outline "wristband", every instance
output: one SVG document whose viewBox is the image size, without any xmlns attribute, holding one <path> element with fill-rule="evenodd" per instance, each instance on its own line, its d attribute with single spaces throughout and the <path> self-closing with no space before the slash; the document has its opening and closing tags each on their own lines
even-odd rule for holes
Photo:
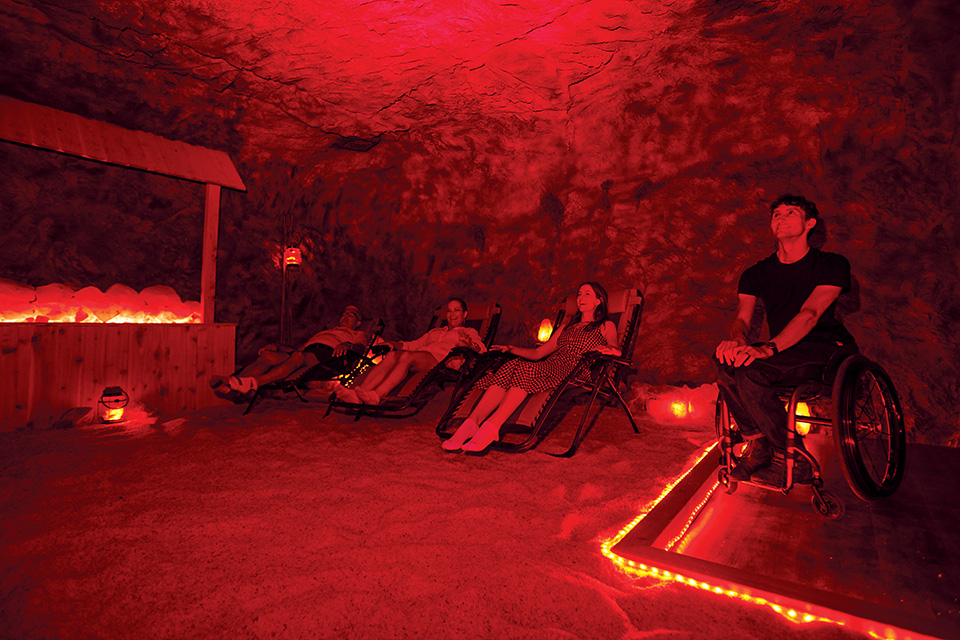
<svg viewBox="0 0 960 640">
<path fill-rule="evenodd" d="M 777 355 L 780 351 L 775 342 L 771 341 L 767 341 L 765 342 L 756 342 L 751 344 L 750 346 L 756 348 L 767 347 L 771 349 L 773 353 L 772 355 Z"/>
</svg>

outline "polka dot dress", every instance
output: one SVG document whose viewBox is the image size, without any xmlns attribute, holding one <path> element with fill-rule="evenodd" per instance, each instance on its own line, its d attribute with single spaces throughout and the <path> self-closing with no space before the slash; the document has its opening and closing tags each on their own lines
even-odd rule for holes
<svg viewBox="0 0 960 640">
<path fill-rule="evenodd" d="M 484 389 L 494 385 L 504 388 L 519 387 L 532 394 L 548 390 L 558 386 L 562 380 L 572 372 L 578 363 L 582 354 L 606 344 L 600 327 L 588 331 L 585 324 L 562 330 L 558 338 L 556 350 L 545 359 L 538 361 L 532 361 L 519 358 L 507 362 L 496 371 L 486 375 L 479 382 L 480 388 Z"/>
</svg>

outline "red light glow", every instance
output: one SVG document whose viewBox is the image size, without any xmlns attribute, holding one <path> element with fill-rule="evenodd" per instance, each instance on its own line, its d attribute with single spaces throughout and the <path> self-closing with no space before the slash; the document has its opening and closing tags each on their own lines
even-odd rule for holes
<svg viewBox="0 0 960 640">
<path fill-rule="evenodd" d="M 677 573 L 663 568 L 626 559 L 612 552 L 612 548 L 619 542 L 635 527 L 717 446 L 715 442 L 709 447 L 678 477 L 666 485 L 657 498 L 642 508 L 640 514 L 612 537 L 601 542 L 601 552 L 627 574 L 634 577 L 652 577 L 664 581 L 678 582 L 692 588 L 707 591 L 751 604 L 768 608 L 790 621 L 796 623 L 826 623 L 854 628 L 878 640 L 912 640 L 926 636 L 884 626 L 869 620 L 851 617 L 847 621 L 826 617 L 828 613 L 835 616 L 836 612 L 826 610 L 820 611 L 818 607 L 771 593 L 765 593 L 733 583 L 720 584 L 721 580 L 705 575 L 696 576 Z M 719 486 L 716 482 L 690 514 L 681 531 L 664 546 L 664 550 L 669 550 L 682 539 L 701 510 Z"/>
<path fill-rule="evenodd" d="M 810 431 L 811 427 L 810 423 L 797 420 L 796 423 L 796 432 L 800 435 L 808 435 Z M 797 405 L 797 415 L 807 416 L 811 416 L 810 409 L 807 403 L 803 402 L 799 402 Z"/>
<path fill-rule="evenodd" d="M 646 408 L 647 412 L 658 421 L 665 422 L 693 419 L 699 416 L 702 412 L 698 410 L 698 406 L 688 389 L 680 389 L 647 399 Z"/>
<path fill-rule="evenodd" d="M 148 287 L 139 292 L 123 285 L 113 285 L 105 292 L 93 286 L 77 290 L 62 284 L 51 284 L 33 288 L 0 280 L 0 322 L 13 323 L 108 323 L 175 324 L 198 323 L 202 320 L 200 302 L 184 302 L 172 288 L 165 286 Z"/>
<path fill-rule="evenodd" d="M 299 247 L 288 247 L 284 250 L 283 259 L 285 268 L 292 266 L 299 266 L 302 261 L 302 254 Z"/>
<path fill-rule="evenodd" d="M 693 413 L 693 407 L 691 401 L 673 401 L 671 405 L 671 410 L 674 416 L 680 418 L 684 418 Z"/>
<path fill-rule="evenodd" d="M 123 419 L 124 408 L 119 408 L 115 409 L 108 409 L 105 413 L 102 419 L 103 422 L 117 422 Z"/>
<path fill-rule="evenodd" d="M 553 323 L 548 319 L 544 319 L 539 326 L 537 334 L 537 340 L 542 343 L 548 341 L 552 335 L 553 331 Z"/>
</svg>

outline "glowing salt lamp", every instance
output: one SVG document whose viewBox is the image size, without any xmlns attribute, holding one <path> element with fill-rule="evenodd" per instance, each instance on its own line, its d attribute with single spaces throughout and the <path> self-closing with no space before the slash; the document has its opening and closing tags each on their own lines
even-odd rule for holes
<svg viewBox="0 0 960 640">
<path fill-rule="evenodd" d="M 284 249 L 283 260 L 284 269 L 289 267 L 300 266 L 302 262 L 302 254 L 299 246 L 289 246 Z"/>
<path fill-rule="evenodd" d="M 539 326 L 537 334 L 537 340 L 541 343 L 548 341 L 552 335 L 554 328 L 552 322 L 548 319 L 544 319 Z"/>
<path fill-rule="evenodd" d="M 670 407 L 671 413 L 678 418 L 685 418 L 692 414 L 694 410 L 692 402 L 688 400 L 672 400 Z"/>
<path fill-rule="evenodd" d="M 119 386 L 105 388 L 99 401 L 98 406 L 98 412 L 100 423 L 115 423 L 123 420 L 124 410 L 129 401 L 129 397 L 125 391 Z"/>
<path fill-rule="evenodd" d="M 656 420 L 668 423 L 680 420 L 694 420 L 706 415 L 704 409 L 705 401 L 700 399 L 701 395 L 699 391 L 690 389 L 685 387 L 668 390 L 651 397 L 646 401 L 646 410 Z"/>
<path fill-rule="evenodd" d="M 810 431 L 811 427 L 810 423 L 797 420 L 796 423 L 796 432 L 800 435 L 806 436 Z M 810 409 L 807 403 L 803 402 L 799 402 L 797 405 L 797 415 L 807 416 L 811 417 Z"/>
</svg>

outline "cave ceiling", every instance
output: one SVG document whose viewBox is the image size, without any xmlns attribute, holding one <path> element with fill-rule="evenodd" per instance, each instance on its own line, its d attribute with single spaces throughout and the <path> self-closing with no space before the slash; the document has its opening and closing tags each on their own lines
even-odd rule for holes
<svg viewBox="0 0 960 640">
<path fill-rule="evenodd" d="M 6 40 L 2 48 L 7 63 L 0 75 L 6 93 L 98 119 L 255 157 L 276 152 L 290 159 L 331 147 L 363 151 L 384 140 L 398 140 L 410 135 L 442 145 L 472 144 L 466 131 L 495 122 L 518 133 L 539 128 L 562 131 L 564 121 L 609 99 L 610 87 L 669 82 L 656 63 L 673 48 L 680 47 L 687 29 L 677 16 L 698 14 L 697 29 L 716 17 L 717 8 L 697 10 L 694 2 L 530 0 L 507 3 L 486 1 L 236 0 L 2 1 Z"/>
</svg>

